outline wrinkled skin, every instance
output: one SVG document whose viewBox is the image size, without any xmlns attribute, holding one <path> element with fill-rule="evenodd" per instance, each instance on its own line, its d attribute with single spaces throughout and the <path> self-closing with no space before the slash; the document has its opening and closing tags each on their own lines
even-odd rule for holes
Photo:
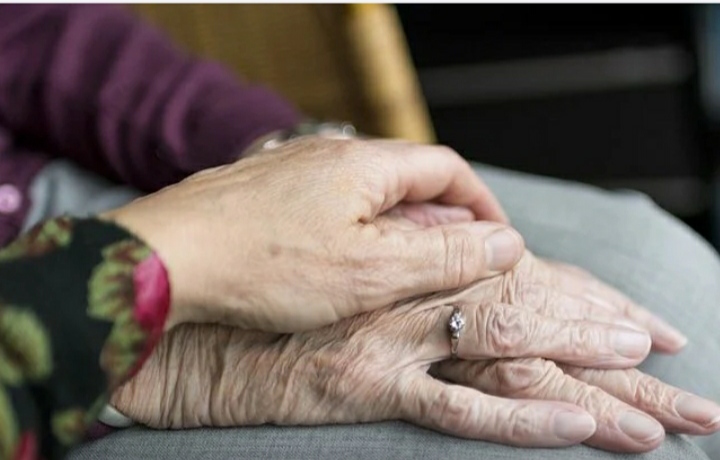
<svg viewBox="0 0 720 460">
<path fill-rule="evenodd" d="M 166 336 L 137 376 L 114 393 L 112 403 L 122 412 L 141 423 L 158 428 L 255 425 L 260 424 L 307 425 L 400 419 L 459 436 L 524 446 L 563 446 L 584 442 L 605 449 L 636 452 L 654 449 L 662 442 L 665 430 L 704 435 L 719 429 L 720 408 L 709 401 L 699 400 L 707 413 L 681 417 L 675 403 L 691 396 L 632 369 L 596 369 L 633 366 L 645 357 L 651 344 L 646 332 L 615 326 L 619 318 L 657 328 L 656 348 L 672 352 L 680 346 L 655 318 L 620 294 L 575 268 L 538 261 L 528 252 L 514 270 L 463 289 L 402 302 L 388 308 L 356 316 L 315 331 L 287 335 L 255 332 L 210 325 L 182 325 Z M 458 347 L 458 360 L 452 360 L 446 325 L 453 306 L 461 308 L 468 322 Z M 631 332 L 647 341 L 637 340 L 632 359 L 614 352 L 613 341 L 618 331 Z"/>
</svg>

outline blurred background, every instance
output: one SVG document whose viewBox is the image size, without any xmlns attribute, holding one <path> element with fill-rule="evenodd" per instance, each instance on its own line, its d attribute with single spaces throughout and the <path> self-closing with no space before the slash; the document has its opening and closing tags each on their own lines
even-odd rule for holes
<svg viewBox="0 0 720 460">
<path fill-rule="evenodd" d="M 639 189 L 718 244 L 716 166 L 719 153 L 716 133 L 720 124 L 720 15 L 716 6 L 670 5 L 469 5 L 451 6 L 415 5 L 398 7 L 439 141 L 461 149 L 469 158 L 517 170 L 593 183 L 604 187 Z"/>
<path fill-rule="evenodd" d="M 351 121 L 366 133 L 451 145 L 467 159 L 526 172 L 585 182 L 608 188 L 630 188 L 644 192 L 718 246 L 720 236 L 720 6 L 705 5 L 133 5 L 137 12 L 167 30 L 181 43 L 203 56 L 219 59 L 246 78 L 273 87 L 313 117 Z"/>
</svg>

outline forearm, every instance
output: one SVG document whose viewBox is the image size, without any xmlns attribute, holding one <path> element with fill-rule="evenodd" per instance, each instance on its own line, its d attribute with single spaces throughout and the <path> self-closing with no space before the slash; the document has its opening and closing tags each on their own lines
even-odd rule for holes
<svg viewBox="0 0 720 460">
<path fill-rule="evenodd" d="M 50 151 L 70 158 L 87 168 L 147 191 L 160 188 L 198 170 L 232 161 L 257 138 L 270 132 L 292 127 L 301 117 L 290 104 L 266 89 L 241 83 L 219 65 L 194 59 L 176 48 L 161 34 L 119 7 L 86 5 L 0 6 L 0 123 L 9 127 L 17 138 L 41 143 Z"/>
<path fill-rule="evenodd" d="M 169 308 L 168 280 L 164 266 L 148 247 L 121 228 L 101 221 L 58 218 L 40 225 L 0 252 L 0 404 L 0 458 L 60 458 L 69 446 L 81 440 L 107 398 L 107 393 L 137 371 L 161 336 Z M 49 422 L 50 433 L 44 433 L 45 422 Z"/>
</svg>

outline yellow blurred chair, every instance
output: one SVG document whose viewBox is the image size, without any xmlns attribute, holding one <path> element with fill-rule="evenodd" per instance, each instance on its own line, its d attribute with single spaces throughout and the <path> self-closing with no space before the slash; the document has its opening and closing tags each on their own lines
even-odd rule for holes
<svg viewBox="0 0 720 460">
<path fill-rule="evenodd" d="M 271 5 L 184 5 L 132 5 L 132 9 L 165 30 L 177 41 L 197 54 L 223 62 L 245 79 L 267 85 L 286 97 L 311 116 L 321 119 L 353 122 L 360 131 L 373 135 L 403 138 L 420 142 L 434 142 L 435 136 L 396 11 L 389 5 L 362 4 L 356 5 L 307 5 L 299 4 Z"/>
</svg>

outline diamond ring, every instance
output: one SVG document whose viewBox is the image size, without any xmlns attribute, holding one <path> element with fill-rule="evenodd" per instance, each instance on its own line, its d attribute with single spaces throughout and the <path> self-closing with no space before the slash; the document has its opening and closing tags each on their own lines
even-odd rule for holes
<svg viewBox="0 0 720 460">
<path fill-rule="evenodd" d="M 459 342 L 461 332 L 465 325 L 465 321 L 464 317 L 459 308 L 455 307 L 451 316 L 448 322 L 448 329 L 450 333 L 451 347 L 451 355 L 453 359 L 457 359 L 457 350 Z"/>
</svg>

